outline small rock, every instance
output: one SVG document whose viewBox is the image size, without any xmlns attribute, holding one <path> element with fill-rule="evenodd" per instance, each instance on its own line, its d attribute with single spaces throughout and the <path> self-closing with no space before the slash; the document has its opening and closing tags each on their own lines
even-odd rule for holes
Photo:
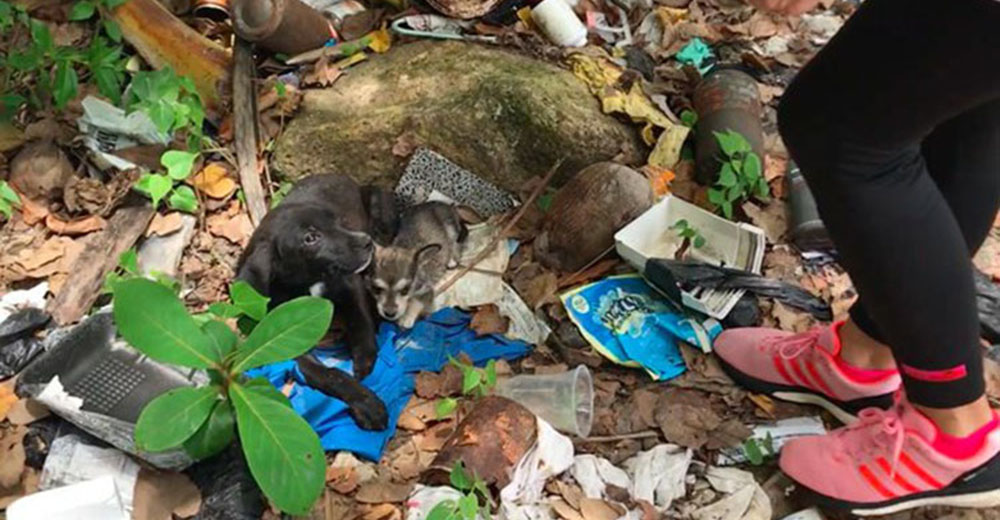
<svg viewBox="0 0 1000 520">
<path fill-rule="evenodd" d="M 27 145 L 16 155 L 11 163 L 9 180 L 11 185 L 28 198 L 47 201 L 57 200 L 61 197 L 66 184 L 74 174 L 74 170 L 65 153 L 56 145 L 48 141 L 39 141 Z"/>
</svg>

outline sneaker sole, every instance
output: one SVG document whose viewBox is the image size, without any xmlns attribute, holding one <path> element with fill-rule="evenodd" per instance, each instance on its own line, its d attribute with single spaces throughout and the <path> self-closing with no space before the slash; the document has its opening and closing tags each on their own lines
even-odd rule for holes
<svg viewBox="0 0 1000 520">
<path fill-rule="evenodd" d="M 1000 454 L 988 462 L 956 479 L 952 484 L 943 489 L 914 494 L 879 503 L 862 504 L 840 500 L 820 494 L 808 488 L 802 487 L 807 493 L 812 495 L 819 506 L 834 510 L 847 510 L 852 514 L 858 516 L 871 516 L 892 514 L 919 507 L 934 506 L 945 506 L 967 508 L 994 508 L 1000 506 Z"/>
<path fill-rule="evenodd" d="M 851 424 L 857 420 L 856 413 L 866 408 L 875 407 L 887 409 L 893 405 L 892 394 L 864 398 L 848 401 L 839 401 L 807 388 L 779 384 L 757 379 L 742 372 L 729 364 L 720 357 L 716 356 L 725 372 L 739 385 L 755 393 L 768 395 L 780 400 L 799 404 L 816 405 L 828 411 L 844 424 Z"/>
</svg>

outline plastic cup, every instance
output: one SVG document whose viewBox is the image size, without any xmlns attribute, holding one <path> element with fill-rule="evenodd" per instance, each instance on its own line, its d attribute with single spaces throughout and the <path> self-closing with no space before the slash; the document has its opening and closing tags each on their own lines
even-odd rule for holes
<svg viewBox="0 0 1000 520">
<path fill-rule="evenodd" d="M 533 375 L 521 375 L 498 381 L 496 394 L 517 402 L 561 432 L 584 438 L 590 434 L 593 418 L 593 383 L 591 374 L 584 364 L 573 369 L 559 374 Z"/>
</svg>

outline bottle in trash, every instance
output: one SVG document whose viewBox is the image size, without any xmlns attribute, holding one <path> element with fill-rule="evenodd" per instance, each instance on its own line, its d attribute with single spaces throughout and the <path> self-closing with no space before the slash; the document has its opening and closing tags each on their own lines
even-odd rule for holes
<svg viewBox="0 0 1000 520">
<path fill-rule="evenodd" d="M 763 160 L 762 106 L 756 80 L 747 73 L 737 69 L 717 68 L 705 75 L 694 90 L 693 107 L 699 118 L 695 127 L 695 148 L 696 166 L 695 179 L 702 184 L 713 184 L 716 180 L 724 158 L 714 132 L 734 131 L 744 136 L 750 144 L 753 151 Z"/>
<path fill-rule="evenodd" d="M 802 251 L 829 251 L 833 250 L 833 244 L 819 215 L 815 200 L 806 181 L 797 165 L 789 160 L 787 173 L 785 177 L 787 198 L 787 211 L 790 224 L 790 236 L 794 244 Z"/>
</svg>

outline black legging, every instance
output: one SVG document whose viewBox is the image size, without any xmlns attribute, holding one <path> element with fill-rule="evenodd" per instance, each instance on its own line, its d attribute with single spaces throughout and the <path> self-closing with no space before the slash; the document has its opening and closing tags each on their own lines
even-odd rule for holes
<svg viewBox="0 0 1000 520">
<path fill-rule="evenodd" d="M 779 112 L 779 129 L 792 157 L 800 166 L 818 202 L 820 213 L 862 298 L 850 311 L 860 328 L 889 344 L 901 369 L 908 399 L 920 405 L 943 408 L 969 403 L 983 395 L 982 356 L 970 254 L 980 247 L 991 226 L 1000 200 L 1000 2 L 993 0 L 866 0 L 828 45 L 800 73 L 783 97 Z"/>
</svg>

